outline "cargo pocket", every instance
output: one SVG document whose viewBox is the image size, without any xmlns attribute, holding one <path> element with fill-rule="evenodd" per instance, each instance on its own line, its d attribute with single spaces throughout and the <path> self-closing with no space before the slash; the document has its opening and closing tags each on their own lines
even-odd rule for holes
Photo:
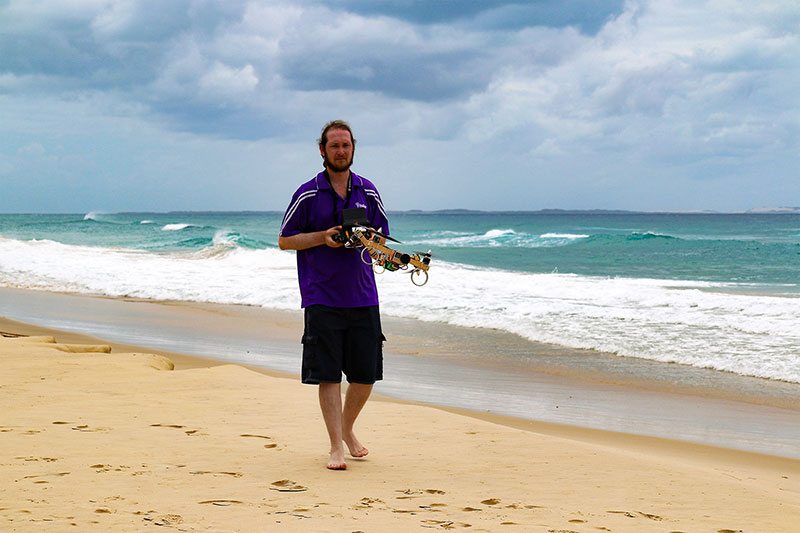
<svg viewBox="0 0 800 533">
<path fill-rule="evenodd" d="M 376 361 L 376 365 L 375 380 L 383 380 L 383 350 L 384 344 L 387 340 L 385 336 L 381 332 L 380 339 Z"/>
<path fill-rule="evenodd" d="M 304 334 L 300 342 L 303 344 L 303 358 L 309 357 L 313 358 L 316 351 L 317 338 L 314 335 Z"/>
<path fill-rule="evenodd" d="M 317 340 L 316 336 L 304 334 L 301 340 L 303 347 L 301 375 L 301 379 L 303 383 L 319 383 L 312 377 L 314 372 Z"/>
</svg>

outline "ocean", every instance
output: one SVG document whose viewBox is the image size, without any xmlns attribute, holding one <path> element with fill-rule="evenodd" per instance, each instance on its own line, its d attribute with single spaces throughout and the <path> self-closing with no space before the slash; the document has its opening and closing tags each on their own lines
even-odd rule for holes
<svg viewBox="0 0 800 533">
<path fill-rule="evenodd" d="M 377 276 L 383 315 L 509 332 L 536 342 L 800 384 L 800 214 L 658 214 L 427 212 L 390 212 L 391 234 L 404 243 L 396 246 L 403 251 L 433 251 L 428 284 L 414 287 L 406 272 L 387 272 Z M 283 213 L 210 213 L 147 213 L 27 214 L 0 215 L 0 286 L 103 296 L 251 305 L 279 309 L 299 309 L 294 253 L 278 250 L 276 237 Z"/>
</svg>

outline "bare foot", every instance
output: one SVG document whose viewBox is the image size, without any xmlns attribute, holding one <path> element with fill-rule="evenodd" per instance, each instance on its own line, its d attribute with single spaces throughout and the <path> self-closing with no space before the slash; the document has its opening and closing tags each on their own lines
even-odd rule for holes
<svg viewBox="0 0 800 533">
<path fill-rule="evenodd" d="M 347 466 L 344 460 L 344 453 L 342 449 L 332 450 L 330 456 L 329 460 L 327 464 L 327 468 L 333 470 L 346 470 Z"/>
<path fill-rule="evenodd" d="M 352 457 L 358 458 L 366 456 L 369 452 L 367 448 L 362 445 L 355 436 L 354 434 L 351 434 L 349 438 L 345 438 L 344 440 L 348 447 L 350 453 Z"/>
</svg>

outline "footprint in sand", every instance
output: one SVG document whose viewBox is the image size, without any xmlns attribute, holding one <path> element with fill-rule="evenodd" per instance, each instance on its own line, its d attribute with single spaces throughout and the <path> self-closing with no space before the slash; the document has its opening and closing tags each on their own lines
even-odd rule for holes
<svg viewBox="0 0 800 533">
<path fill-rule="evenodd" d="M 167 514 L 154 519 L 150 517 L 145 517 L 144 520 L 151 521 L 156 525 L 161 526 L 169 526 L 181 524 L 183 521 L 182 515 L 172 514 Z"/>
<path fill-rule="evenodd" d="M 637 515 L 656 521 L 662 521 L 665 519 L 658 515 L 643 512 L 639 511 L 632 512 L 624 511 L 607 511 L 608 513 L 615 514 L 622 514 L 627 517 L 636 519 Z M 732 531 L 731 533 L 737 533 Z"/>
<path fill-rule="evenodd" d="M 71 428 L 72 430 L 84 432 L 99 432 L 103 431 L 103 432 L 112 430 L 109 428 L 102 427 L 92 428 L 88 425 L 79 425 Z"/>
<path fill-rule="evenodd" d="M 249 438 L 257 438 L 271 440 L 271 437 L 263 435 L 251 434 L 241 434 L 240 437 Z M 269 443 L 271 444 L 266 444 L 265 443 L 264 448 L 270 449 L 273 449 L 278 447 L 278 445 L 274 443 Z"/>
<path fill-rule="evenodd" d="M 60 477 L 72 474 L 69 472 L 58 472 L 56 473 L 43 474 L 26 476 L 20 479 L 33 479 L 45 477 Z M 46 483 L 46 481 L 37 481 L 34 483 Z"/>
<path fill-rule="evenodd" d="M 455 529 L 456 527 L 467 528 L 473 527 L 472 525 L 467 523 L 459 523 L 450 521 L 430 520 L 421 521 L 422 526 L 428 528 L 432 528 L 439 527 L 443 529 Z"/>
<path fill-rule="evenodd" d="M 664 519 L 663 517 L 653 514 L 646 513 L 639 511 L 638 510 L 638 514 L 642 516 L 651 520 L 658 521 L 663 521 Z"/>
<path fill-rule="evenodd" d="M 189 474 L 196 475 L 204 475 L 208 474 L 215 475 L 223 475 L 230 476 L 238 478 L 243 476 L 243 474 L 238 472 L 214 471 L 194 471 Z"/>
<path fill-rule="evenodd" d="M 130 466 L 124 465 L 120 465 L 116 467 L 111 465 L 101 464 L 96 464 L 89 467 L 90 468 L 95 469 L 96 473 L 104 473 L 113 471 L 116 472 L 122 472 L 131 468 Z"/>
<path fill-rule="evenodd" d="M 425 527 L 440 527 L 446 529 L 450 529 L 454 522 L 450 521 L 430 520 L 424 520 L 420 523 Z"/>
<path fill-rule="evenodd" d="M 197 504 L 210 504 L 220 506 L 228 506 L 232 504 L 241 504 L 244 502 L 237 500 L 218 499 L 216 500 L 211 500 L 201 501 Z"/>
<path fill-rule="evenodd" d="M 293 481 L 286 479 L 272 482 L 272 487 L 269 489 L 281 492 L 299 492 L 308 490 L 307 487 L 300 485 Z"/>
<path fill-rule="evenodd" d="M 395 498 L 400 499 L 406 499 L 410 498 L 417 497 L 426 493 L 431 494 L 444 495 L 445 491 L 434 489 L 417 490 L 411 489 L 407 489 L 403 490 L 396 490 L 395 492 L 401 493 L 405 496 L 399 496 Z"/>
<path fill-rule="evenodd" d="M 360 500 L 359 505 L 356 509 L 373 508 L 373 504 L 379 504 L 385 506 L 385 503 L 382 499 L 365 497 Z"/>
</svg>

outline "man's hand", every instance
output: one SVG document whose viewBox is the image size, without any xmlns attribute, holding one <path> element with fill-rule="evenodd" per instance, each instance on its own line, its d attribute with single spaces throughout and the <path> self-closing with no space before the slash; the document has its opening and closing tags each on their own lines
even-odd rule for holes
<svg viewBox="0 0 800 533">
<path fill-rule="evenodd" d="M 340 232 L 342 226 L 336 226 L 327 230 L 309 233 L 302 233 L 288 237 L 279 236 L 279 247 L 283 250 L 303 250 L 322 245 L 326 245 L 333 248 L 343 247 L 343 243 L 338 243 L 333 240 L 333 236 Z"/>
<path fill-rule="evenodd" d="M 344 246 L 344 243 L 335 241 L 333 238 L 341 232 L 342 226 L 335 226 L 325 231 L 325 244 L 330 247 L 335 248 Z"/>
</svg>

